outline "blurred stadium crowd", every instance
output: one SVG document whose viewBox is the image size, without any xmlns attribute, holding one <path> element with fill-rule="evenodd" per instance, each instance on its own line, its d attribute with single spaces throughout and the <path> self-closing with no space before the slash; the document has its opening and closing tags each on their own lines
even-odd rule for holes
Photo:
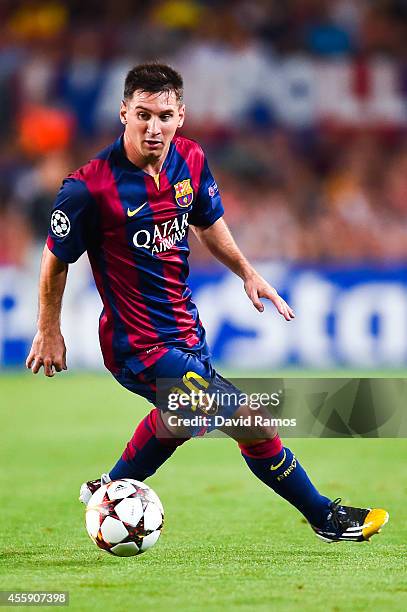
<svg viewBox="0 0 407 612">
<path fill-rule="evenodd" d="M 253 259 L 274 258 L 293 261 L 372 260 L 401 260 L 407 257 L 407 5 L 404 0 L 162 0 L 145 2 L 138 0 L 1 0 L 0 15 L 0 264 L 26 265 L 34 245 L 44 242 L 50 210 L 62 177 L 83 163 L 120 133 L 118 111 L 125 72 L 139 61 L 159 59 L 173 64 L 185 76 L 187 119 L 184 135 L 197 139 L 204 146 L 223 196 L 228 221 L 242 249 Z M 193 258 L 204 262 L 207 255 L 196 245 Z"/>
</svg>

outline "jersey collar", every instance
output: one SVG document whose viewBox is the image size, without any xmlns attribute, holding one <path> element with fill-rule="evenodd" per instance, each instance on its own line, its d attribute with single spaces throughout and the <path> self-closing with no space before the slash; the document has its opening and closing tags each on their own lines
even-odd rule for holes
<svg viewBox="0 0 407 612">
<path fill-rule="evenodd" d="M 124 133 L 122 133 L 119 138 L 115 141 L 114 145 L 114 149 L 116 157 L 122 167 L 126 168 L 134 172 L 139 173 L 143 175 L 151 176 L 142 169 L 138 167 L 130 161 L 126 155 L 124 147 Z M 171 141 L 170 146 L 162 167 L 160 173 L 167 168 L 174 151 L 175 147 L 174 143 L 175 142 Z"/>
</svg>

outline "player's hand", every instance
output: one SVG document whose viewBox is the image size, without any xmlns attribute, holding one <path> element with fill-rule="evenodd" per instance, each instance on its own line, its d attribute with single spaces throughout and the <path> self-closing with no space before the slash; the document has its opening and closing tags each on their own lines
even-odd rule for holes
<svg viewBox="0 0 407 612">
<path fill-rule="evenodd" d="M 66 358 L 66 349 L 64 339 L 62 335 L 59 331 L 54 333 L 46 333 L 38 331 L 34 338 L 30 352 L 26 360 L 26 367 L 31 370 L 33 374 L 37 374 L 43 365 L 45 376 L 50 377 L 54 376 L 55 372 L 60 372 L 67 369 Z"/>
<path fill-rule="evenodd" d="M 280 314 L 288 321 L 292 320 L 296 316 L 291 308 L 272 286 L 262 277 L 256 272 L 244 281 L 245 290 L 249 298 L 252 302 L 256 309 L 260 312 L 264 312 L 264 306 L 259 298 L 267 298 L 272 302 Z"/>
</svg>

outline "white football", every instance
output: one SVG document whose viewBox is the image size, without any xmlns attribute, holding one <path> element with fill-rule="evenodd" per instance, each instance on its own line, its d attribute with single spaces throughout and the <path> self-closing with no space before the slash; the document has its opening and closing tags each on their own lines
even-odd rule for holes
<svg viewBox="0 0 407 612">
<path fill-rule="evenodd" d="M 90 537 L 98 547 L 116 556 L 126 557 L 141 554 L 153 546 L 159 540 L 164 520 L 164 512 L 162 504 L 157 494 L 146 484 L 133 479 L 125 479 L 113 481 L 101 486 L 91 497 L 86 508 L 86 528 Z"/>
</svg>

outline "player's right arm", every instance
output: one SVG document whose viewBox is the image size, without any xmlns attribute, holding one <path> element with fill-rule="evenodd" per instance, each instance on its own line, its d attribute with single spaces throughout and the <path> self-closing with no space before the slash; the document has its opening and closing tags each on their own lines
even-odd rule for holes
<svg viewBox="0 0 407 612">
<path fill-rule="evenodd" d="M 44 374 L 49 377 L 53 376 L 55 371 L 59 372 L 67 369 L 66 360 L 66 351 L 64 339 L 61 333 L 60 325 L 62 300 L 67 278 L 68 264 L 58 258 L 45 246 L 42 258 L 39 286 L 39 301 L 38 330 L 33 340 L 31 349 L 26 361 L 26 366 L 36 375 L 42 366 L 44 367 Z"/>
<path fill-rule="evenodd" d="M 44 249 L 41 266 L 39 289 L 39 304 L 38 329 L 25 365 L 36 375 L 43 365 L 45 376 L 53 376 L 55 372 L 67 369 L 65 345 L 60 326 L 62 300 L 67 278 L 68 265 L 75 262 L 87 248 L 92 235 L 93 201 L 84 181 L 80 178 L 70 175 L 63 183 L 55 201 L 52 215 L 47 243 Z"/>
</svg>

